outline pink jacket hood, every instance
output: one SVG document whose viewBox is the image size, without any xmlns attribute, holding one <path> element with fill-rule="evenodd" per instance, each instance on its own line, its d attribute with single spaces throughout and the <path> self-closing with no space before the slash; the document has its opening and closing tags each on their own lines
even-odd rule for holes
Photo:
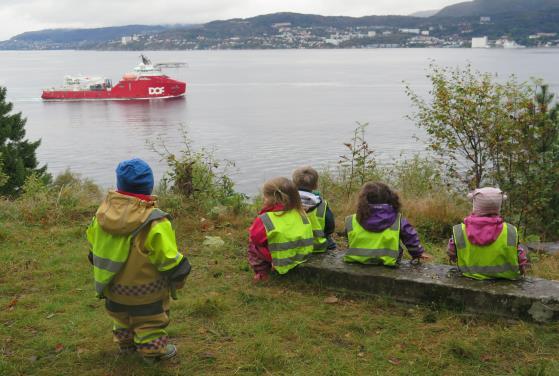
<svg viewBox="0 0 559 376">
<path fill-rule="evenodd" d="M 476 216 L 472 214 L 463 220 L 465 221 L 467 237 L 472 244 L 484 246 L 493 243 L 498 238 L 502 231 L 504 220 L 499 216 L 492 216 L 488 217 L 484 216 Z"/>
</svg>

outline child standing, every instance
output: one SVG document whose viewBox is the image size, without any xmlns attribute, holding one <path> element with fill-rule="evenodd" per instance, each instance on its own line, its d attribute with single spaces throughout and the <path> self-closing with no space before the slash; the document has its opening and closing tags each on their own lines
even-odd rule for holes
<svg viewBox="0 0 559 376">
<path fill-rule="evenodd" d="M 87 238 L 91 246 L 89 258 L 94 267 L 95 288 L 98 297 L 104 299 L 107 312 L 113 321 L 113 336 L 123 353 L 138 351 L 147 361 L 162 360 L 173 357 L 176 353 L 176 347 L 168 342 L 168 337 L 165 329 L 169 322 L 169 295 L 176 287 L 181 288 L 190 270 L 190 266 L 186 258 L 178 251 L 174 233 L 168 214 L 156 208 L 156 198 L 151 195 L 154 183 L 152 170 L 147 163 L 139 159 L 121 161 L 116 170 L 118 191 L 110 191 L 97 211 L 93 220 L 87 231 Z"/>
<path fill-rule="evenodd" d="M 356 263 L 395 266 L 400 262 L 403 252 L 402 243 L 405 247 L 414 261 L 428 256 L 424 255 L 424 250 L 420 243 L 417 232 L 413 227 L 400 213 L 401 206 L 399 196 L 385 184 L 378 182 L 364 184 L 359 194 L 357 208 L 357 213 L 346 218 L 345 226 L 348 237 L 348 249 L 343 261 Z"/>
<path fill-rule="evenodd" d="M 291 181 L 283 177 L 277 177 L 267 181 L 262 188 L 263 202 L 264 208 L 260 211 L 259 215 L 253 222 L 249 230 L 248 260 L 255 273 L 254 280 L 256 282 L 268 279 L 270 271 L 273 269 L 280 274 L 284 274 L 298 265 L 306 261 L 308 256 L 313 250 L 313 237 L 312 226 L 301 205 L 301 201 L 297 190 Z"/>
<path fill-rule="evenodd" d="M 457 262 L 459 268 L 463 275 L 472 278 L 482 280 L 499 278 L 515 280 L 524 274 L 528 261 L 525 251 L 519 246 L 517 230 L 513 225 L 506 223 L 500 215 L 501 203 L 507 197 L 500 189 L 488 187 L 475 190 L 467 196 L 473 201 L 473 211 L 471 215 L 464 219 L 464 223 L 454 226 L 453 235 L 449 242 L 448 253 L 451 262 Z"/>
<path fill-rule="evenodd" d="M 292 175 L 293 182 L 298 189 L 302 205 L 313 227 L 314 245 L 314 253 L 321 253 L 330 250 L 335 249 L 336 245 L 332 238 L 335 228 L 335 221 L 334 216 L 326 200 L 322 198 L 317 190 L 319 176 L 317 171 L 310 166 L 304 166 L 295 170 Z"/>
</svg>

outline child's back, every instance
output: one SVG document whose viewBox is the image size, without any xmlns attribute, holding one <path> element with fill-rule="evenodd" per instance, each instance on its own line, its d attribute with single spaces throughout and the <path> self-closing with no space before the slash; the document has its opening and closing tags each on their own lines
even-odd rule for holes
<svg viewBox="0 0 559 376">
<path fill-rule="evenodd" d="M 285 178 L 274 178 L 265 183 L 262 190 L 264 206 L 259 215 L 253 222 L 249 230 L 248 260 L 255 273 L 254 281 L 267 280 L 269 272 L 273 269 L 280 274 L 284 274 L 307 260 L 308 255 L 313 252 L 313 232 L 311 224 L 301 205 L 299 194 L 292 182 Z"/>
<path fill-rule="evenodd" d="M 359 196 L 357 213 L 346 218 L 345 226 L 348 237 L 348 249 L 343 261 L 350 262 L 394 266 L 400 262 L 403 252 L 402 243 L 414 259 L 422 258 L 423 250 L 416 231 L 406 219 L 402 217 L 399 211 L 400 205 L 398 196 L 387 186 L 381 183 L 366 183 L 362 189 Z"/>
<path fill-rule="evenodd" d="M 457 262 L 459 268 L 463 275 L 472 278 L 481 280 L 498 278 L 516 280 L 523 274 L 527 259 L 523 250 L 518 244 L 518 235 L 516 227 L 505 222 L 499 215 L 502 200 L 506 196 L 497 188 L 482 188 L 473 192 L 470 196 L 473 200 L 473 213 L 465 219 L 463 223 L 453 227 L 453 236 L 449 244 L 449 256 L 452 261 Z"/>
<path fill-rule="evenodd" d="M 318 172 L 313 168 L 309 166 L 304 166 L 295 170 L 292 175 L 293 182 L 299 191 L 302 206 L 306 213 L 312 225 L 314 240 L 313 252 L 318 253 L 324 252 L 328 249 L 331 250 L 336 248 L 336 245 L 332 238 L 335 228 L 335 219 L 327 201 L 322 197 L 318 191 Z"/>
</svg>

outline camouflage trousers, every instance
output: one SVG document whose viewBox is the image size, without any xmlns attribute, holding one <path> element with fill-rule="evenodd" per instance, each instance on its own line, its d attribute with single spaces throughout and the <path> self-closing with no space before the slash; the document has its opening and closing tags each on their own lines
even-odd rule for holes
<svg viewBox="0 0 559 376">
<path fill-rule="evenodd" d="M 114 302 L 106 299 L 106 308 L 107 312 L 113 321 L 113 339 L 119 346 L 120 350 L 124 352 L 131 351 L 137 351 L 145 357 L 156 357 L 165 353 L 168 337 L 167 333 L 165 330 L 169 323 L 169 299 L 149 304 L 136 306 L 126 305 Z"/>
</svg>

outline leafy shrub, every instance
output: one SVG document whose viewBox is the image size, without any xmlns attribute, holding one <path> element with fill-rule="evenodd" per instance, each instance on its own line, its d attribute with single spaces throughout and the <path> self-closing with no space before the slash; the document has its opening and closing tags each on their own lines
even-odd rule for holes
<svg viewBox="0 0 559 376">
<path fill-rule="evenodd" d="M 238 213 L 245 209 L 247 196 L 235 191 L 233 181 L 229 175 L 231 169 L 235 166 L 233 162 L 227 160 L 221 161 L 216 158 L 213 151 L 203 148 L 198 150 L 194 149 L 192 141 L 187 132 L 183 127 L 182 132 L 182 149 L 177 156 L 166 147 L 164 140 L 159 138 L 157 143 L 151 143 L 150 147 L 167 162 L 168 170 L 155 191 L 160 199 L 160 205 L 171 212 L 178 211 L 194 207 L 208 212 L 217 206 L 225 206 L 235 213 Z"/>
</svg>

